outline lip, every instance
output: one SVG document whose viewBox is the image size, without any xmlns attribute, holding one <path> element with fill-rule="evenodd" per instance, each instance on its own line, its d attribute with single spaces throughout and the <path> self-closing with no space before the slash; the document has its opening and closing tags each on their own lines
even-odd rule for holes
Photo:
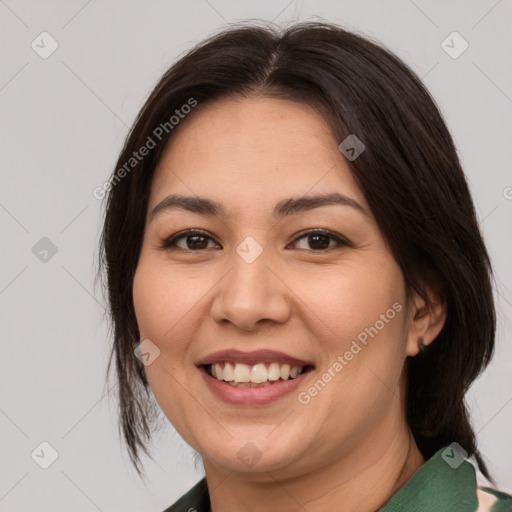
<svg viewBox="0 0 512 512">
<path fill-rule="evenodd" d="M 294 379 L 283 381 L 276 381 L 267 386 L 257 387 L 236 387 L 210 376 L 207 372 L 205 366 L 200 366 L 199 371 L 206 384 L 216 397 L 228 404 L 239 406 L 262 406 L 270 404 L 283 397 L 292 393 L 307 377 L 310 371 L 301 374 Z M 262 362 L 260 358 L 259 362 Z"/>
<path fill-rule="evenodd" d="M 280 364 L 290 364 L 290 366 L 314 366 L 313 362 L 299 359 L 288 355 L 282 352 L 264 349 L 249 352 L 245 352 L 238 350 L 228 349 L 212 353 L 196 362 L 196 366 L 200 366 L 224 362 L 243 363 L 249 365 L 254 365 L 260 363 L 269 363 L 276 362 Z"/>
<path fill-rule="evenodd" d="M 228 349 L 212 353 L 196 362 L 202 376 L 206 384 L 216 397 L 225 402 L 232 405 L 247 406 L 267 405 L 293 392 L 303 381 L 315 366 L 311 361 L 300 359 L 278 351 L 264 349 L 248 352 L 232 349 Z M 209 375 L 205 366 L 228 361 L 234 363 L 243 363 L 249 365 L 254 365 L 260 363 L 270 363 L 275 362 L 292 366 L 309 367 L 307 371 L 293 379 L 282 381 L 273 381 L 269 386 L 253 387 L 238 387 L 219 380 Z"/>
</svg>

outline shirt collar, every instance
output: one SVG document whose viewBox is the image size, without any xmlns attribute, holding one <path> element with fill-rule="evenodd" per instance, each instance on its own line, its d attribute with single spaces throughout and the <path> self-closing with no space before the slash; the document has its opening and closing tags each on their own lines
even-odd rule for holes
<svg viewBox="0 0 512 512">
<path fill-rule="evenodd" d="M 437 512 L 441 510 L 448 510 L 452 512 L 472 512 L 477 510 L 478 504 L 476 493 L 476 475 L 474 467 L 461 456 L 458 451 L 449 446 L 438 451 L 420 468 L 412 476 L 390 499 L 384 506 L 380 508 L 378 512 L 404 512 L 413 510 L 417 512 Z"/>
</svg>

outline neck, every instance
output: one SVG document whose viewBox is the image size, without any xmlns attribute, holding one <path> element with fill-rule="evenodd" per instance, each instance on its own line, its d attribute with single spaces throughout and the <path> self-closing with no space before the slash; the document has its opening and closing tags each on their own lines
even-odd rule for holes
<svg viewBox="0 0 512 512">
<path fill-rule="evenodd" d="M 310 512 L 337 510 L 364 512 L 374 512 L 393 496 L 422 465 L 424 460 L 410 431 L 404 428 L 402 434 L 396 434 L 384 444 L 373 444 L 368 442 L 339 460 L 332 461 L 306 474 L 291 478 L 282 477 L 276 473 L 267 473 L 262 480 L 261 474 L 256 478 L 227 471 L 208 461 L 204 461 L 205 472 L 210 492 L 211 512 L 242 509 L 248 512 L 261 512 L 271 510 L 286 510 L 292 512 L 303 512 L 306 508 Z"/>
</svg>

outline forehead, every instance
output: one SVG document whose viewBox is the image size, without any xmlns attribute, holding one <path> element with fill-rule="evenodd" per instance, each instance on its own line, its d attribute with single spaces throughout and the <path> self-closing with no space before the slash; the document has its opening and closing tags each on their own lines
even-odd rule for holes
<svg viewBox="0 0 512 512">
<path fill-rule="evenodd" d="M 349 196 L 366 206 L 364 196 L 356 184 L 328 124 L 314 108 L 305 104 L 279 99 L 256 96 L 248 98 L 224 98 L 204 105 L 184 120 L 170 140 L 156 169 L 151 192 L 150 207 L 172 192 L 177 193 L 222 198 L 229 202 L 262 201 L 292 196 L 296 197 L 311 193 L 330 193 L 336 191 Z"/>
</svg>

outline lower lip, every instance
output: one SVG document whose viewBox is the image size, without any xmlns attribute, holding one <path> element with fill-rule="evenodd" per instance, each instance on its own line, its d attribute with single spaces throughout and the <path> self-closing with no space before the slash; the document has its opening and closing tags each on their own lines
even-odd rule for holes
<svg viewBox="0 0 512 512">
<path fill-rule="evenodd" d="M 303 381 L 309 372 L 306 372 L 293 379 L 284 381 L 275 381 L 271 384 L 267 386 L 255 387 L 242 387 L 234 386 L 210 376 L 206 371 L 204 367 L 200 367 L 200 372 L 207 385 L 218 398 L 225 402 L 233 405 L 252 406 L 269 404 L 293 392 Z"/>
</svg>

